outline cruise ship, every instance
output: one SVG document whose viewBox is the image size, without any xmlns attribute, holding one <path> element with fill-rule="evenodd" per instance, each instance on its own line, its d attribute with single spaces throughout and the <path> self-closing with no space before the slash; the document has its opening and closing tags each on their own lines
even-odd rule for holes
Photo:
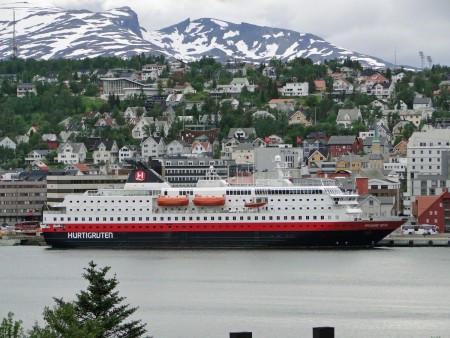
<svg viewBox="0 0 450 338">
<path fill-rule="evenodd" d="M 43 211 L 42 232 L 47 244 L 54 248 L 116 248 L 120 249 L 233 248 L 370 248 L 404 223 L 405 219 L 395 216 L 373 219 L 364 217 L 357 201 L 358 194 L 343 191 L 334 179 L 306 179 L 301 185 L 293 183 L 282 174 L 279 157 L 275 159 L 280 175 L 275 179 L 261 179 L 250 185 L 231 185 L 217 176 L 212 166 L 203 179 L 194 187 L 173 187 L 157 172 L 138 161 L 129 161 L 133 168 L 123 189 L 108 189 L 90 190 L 82 194 L 67 195 L 64 201 Z"/>
</svg>

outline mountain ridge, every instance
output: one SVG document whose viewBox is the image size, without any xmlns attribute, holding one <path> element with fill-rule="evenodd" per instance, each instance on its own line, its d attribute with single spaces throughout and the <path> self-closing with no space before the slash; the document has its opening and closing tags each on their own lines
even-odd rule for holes
<svg viewBox="0 0 450 338">
<path fill-rule="evenodd" d="M 16 16 L 16 43 L 18 47 L 18 57 L 39 59 L 68 58 L 82 59 L 103 56 L 129 57 L 136 54 L 145 53 L 160 55 L 189 62 L 205 56 L 211 56 L 222 62 L 231 59 L 237 59 L 250 62 L 266 62 L 273 58 L 285 61 L 298 57 L 309 57 L 317 64 L 327 59 L 350 58 L 361 62 L 363 66 L 375 68 L 392 67 L 391 63 L 384 61 L 379 58 L 351 51 L 337 46 L 312 33 L 302 33 L 287 29 L 256 25 L 248 22 L 237 24 L 214 18 L 187 19 L 159 30 L 148 31 L 140 25 L 138 16 L 128 5 L 102 12 L 92 12 L 88 10 L 67 10 L 56 7 L 46 8 L 30 7 L 24 16 Z M 0 39 L 7 42 L 0 46 L 0 59 L 6 59 L 12 56 L 13 44 L 12 37 L 13 25 L 12 21 L 0 21 Z"/>
</svg>

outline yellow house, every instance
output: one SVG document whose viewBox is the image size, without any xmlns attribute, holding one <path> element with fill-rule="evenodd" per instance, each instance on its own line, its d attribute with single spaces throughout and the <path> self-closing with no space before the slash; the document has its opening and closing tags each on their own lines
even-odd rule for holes
<svg viewBox="0 0 450 338">
<path fill-rule="evenodd" d="M 394 146 L 393 150 L 394 154 L 401 155 L 406 155 L 407 153 L 408 144 L 408 140 L 402 139 L 398 144 Z"/>
<path fill-rule="evenodd" d="M 328 161 L 328 154 L 329 154 L 327 149 L 316 149 L 308 158 L 308 164 L 315 163 Z"/>
<path fill-rule="evenodd" d="M 288 125 L 298 124 L 301 124 L 305 126 L 310 126 L 311 124 L 311 123 L 307 118 L 304 112 L 303 112 L 299 110 L 297 111 L 292 113 L 289 117 Z"/>
<path fill-rule="evenodd" d="M 353 156 L 351 157 L 347 155 L 344 155 L 337 161 L 336 166 L 336 171 L 348 170 L 354 172 L 356 172 L 360 170 L 363 166 L 363 162 L 359 156 Z"/>
</svg>

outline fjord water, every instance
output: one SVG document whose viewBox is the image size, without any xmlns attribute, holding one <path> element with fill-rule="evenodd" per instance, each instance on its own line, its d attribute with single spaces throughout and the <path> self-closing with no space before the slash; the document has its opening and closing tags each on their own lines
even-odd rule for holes
<svg viewBox="0 0 450 338">
<path fill-rule="evenodd" d="M 255 338 L 281 337 L 285 338 L 312 337 L 312 328 L 319 326 L 334 326 L 336 337 L 346 338 L 359 337 L 371 338 L 388 337 L 397 338 L 450 337 L 450 248 L 380 248 L 371 250 L 327 251 L 291 250 L 281 251 L 239 250 L 221 251 L 199 250 L 145 251 L 95 250 L 52 250 L 41 247 L 0 247 L 2 261 L 0 269 L 0 318 L 5 317 L 8 311 L 14 311 L 16 319 L 23 319 L 25 327 L 30 328 L 36 320 L 42 324 L 42 312 L 45 306 L 54 306 L 53 297 L 62 297 L 66 300 L 73 300 L 76 294 L 87 285 L 82 276 L 83 270 L 91 259 L 100 266 L 108 265 L 119 281 L 118 292 L 126 298 L 126 303 L 139 307 L 135 316 L 148 324 L 148 333 L 156 338 L 210 338 L 229 337 L 229 332 L 252 331 Z"/>
</svg>

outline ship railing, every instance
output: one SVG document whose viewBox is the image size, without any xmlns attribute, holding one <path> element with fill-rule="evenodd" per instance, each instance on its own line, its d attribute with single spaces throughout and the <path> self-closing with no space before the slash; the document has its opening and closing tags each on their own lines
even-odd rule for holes
<svg viewBox="0 0 450 338">
<path fill-rule="evenodd" d="M 335 180 L 331 179 L 313 178 L 302 178 L 298 179 L 294 179 L 294 185 L 297 186 L 309 186 L 338 187 L 340 186 L 340 183 Z"/>
<path fill-rule="evenodd" d="M 106 190 L 108 191 L 96 190 L 87 190 L 86 193 L 89 196 L 145 196 L 152 195 L 156 194 L 156 191 L 148 190 L 132 190 L 116 189 L 118 190 L 110 189 Z M 160 191 L 158 191 L 159 195 Z"/>
</svg>

